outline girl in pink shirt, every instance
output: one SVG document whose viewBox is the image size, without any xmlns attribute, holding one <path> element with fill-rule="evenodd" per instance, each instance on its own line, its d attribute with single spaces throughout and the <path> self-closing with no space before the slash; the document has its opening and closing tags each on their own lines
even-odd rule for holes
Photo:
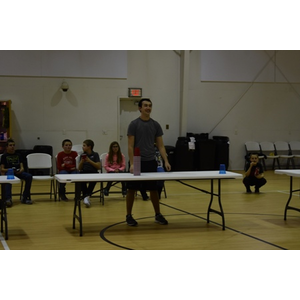
<svg viewBox="0 0 300 300">
<path fill-rule="evenodd" d="M 126 170 L 125 156 L 122 153 L 118 142 L 115 141 L 110 144 L 108 155 L 107 153 L 105 160 L 104 167 L 108 174 L 109 173 L 116 173 L 125 172 Z M 108 182 L 106 187 L 103 192 L 104 192 L 104 195 L 108 196 L 109 194 L 109 190 L 112 184 L 112 182 Z M 122 186 L 122 194 L 126 196 L 126 187 L 125 182 L 121 182 Z"/>
</svg>

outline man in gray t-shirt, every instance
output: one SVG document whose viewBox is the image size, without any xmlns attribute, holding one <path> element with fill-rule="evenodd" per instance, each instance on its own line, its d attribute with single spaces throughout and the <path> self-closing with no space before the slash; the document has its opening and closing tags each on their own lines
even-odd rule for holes
<svg viewBox="0 0 300 300">
<path fill-rule="evenodd" d="M 147 161 L 154 160 L 156 153 L 154 145 L 156 138 L 162 136 L 163 134 L 162 128 L 158 122 L 150 118 L 149 120 L 143 120 L 139 117 L 130 123 L 127 134 L 129 136 L 135 136 L 135 142 L 134 147 L 137 147 L 143 150 L 141 153 L 141 161 Z"/>
<path fill-rule="evenodd" d="M 134 148 L 138 147 L 140 149 L 141 159 L 141 172 L 157 172 L 157 163 L 155 157 L 156 151 L 153 143 L 155 143 L 163 159 L 166 170 L 170 172 L 171 168 L 170 164 L 169 164 L 162 137 L 163 132 L 159 123 L 149 117 L 152 110 L 152 103 L 150 99 L 141 99 L 139 102 L 140 117 L 131 122 L 128 128 L 128 151 L 130 166 L 130 172 L 133 173 L 133 164 Z M 128 182 L 128 190 L 126 199 L 127 203 L 127 212 L 126 221 L 128 225 L 136 227 L 137 223 L 133 218 L 131 214 L 134 200 L 135 191 L 140 189 L 142 183 L 142 187 L 150 191 L 150 197 L 156 214 L 155 217 L 155 221 L 164 225 L 168 224 L 167 220 L 162 215 L 160 212 L 159 200 L 156 183 L 155 181 L 142 182 L 136 181 L 138 182 Z"/>
</svg>

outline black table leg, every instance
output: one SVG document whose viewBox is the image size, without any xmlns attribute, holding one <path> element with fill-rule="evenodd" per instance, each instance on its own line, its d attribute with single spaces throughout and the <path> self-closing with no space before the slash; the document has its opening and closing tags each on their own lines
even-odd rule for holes
<svg viewBox="0 0 300 300">
<path fill-rule="evenodd" d="M 80 236 L 82 236 L 82 220 L 81 205 L 81 201 L 80 197 L 81 193 L 81 183 L 79 182 L 75 182 L 75 195 L 74 204 L 73 221 L 73 229 L 75 229 L 75 221 L 76 219 L 79 221 L 80 229 Z M 78 215 L 76 214 L 77 212 L 77 207 L 78 209 Z"/>
<path fill-rule="evenodd" d="M 287 202 L 285 207 L 284 214 L 284 220 L 286 220 L 287 214 L 287 210 L 294 210 L 300 212 L 300 209 L 298 208 L 294 208 L 296 207 L 289 206 L 289 204 L 292 198 L 293 193 L 296 192 L 300 191 L 300 189 L 294 190 L 293 189 L 293 178 L 294 177 L 290 176 L 290 194 Z"/>
<path fill-rule="evenodd" d="M 207 223 L 209 223 L 210 219 L 210 212 L 216 213 L 222 217 L 222 229 L 225 230 L 225 221 L 224 212 L 222 207 L 221 198 L 221 179 L 218 179 L 218 192 L 216 195 L 214 192 L 214 181 L 215 180 L 211 179 L 211 199 L 208 207 L 207 216 Z M 220 211 L 218 211 L 214 209 L 211 208 L 213 202 L 214 196 L 217 196 L 219 205 Z"/>
<path fill-rule="evenodd" d="M 221 202 L 221 179 L 218 179 L 218 192 L 216 195 L 214 192 L 214 179 L 211 179 L 211 187 L 210 192 L 196 187 L 188 184 L 180 180 L 176 180 L 179 182 L 184 185 L 188 186 L 204 193 L 209 194 L 211 195 L 210 202 L 208 207 L 207 216 L 207 223 L 211 222 L 210 221 L 210 212 L 213 212 L 221 216 L 222 218 L 222 229 L 225 230 L 225 218 L 224 213 Z M 217 210 L 211 208 L 214 198 L 214 196 L 218 197 L 218 202 L 220 210 L 221 211 L 217 211 Z"/>
<path fill-rule="evenodd" d="M 3 233 L 3 228 L 4 226 L 5 234 L 5 239 L 8 240 L 8 225 L 7 216 L 6 207 L 5 190 L 5 184 L 1 184 L 1 198 L 0 202 L 1 208 L 1 233 Z"/>
</svg>

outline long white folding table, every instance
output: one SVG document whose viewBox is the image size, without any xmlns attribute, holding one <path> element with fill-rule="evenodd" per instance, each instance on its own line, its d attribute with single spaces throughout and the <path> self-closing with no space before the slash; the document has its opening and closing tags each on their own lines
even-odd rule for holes
<svg viewBox="0 0 300 300">
<path fill-rule="evenodd" d="M 219 174 L 219 171 L 196 171 L 194 172 L 169 172 L 147 173 L 143 173 L 139 176 L 135 176 L 130 173 L 118 173 L 110 174 L 112 173 L 82 174 L 59 174 L 55 175 L 56 180 L 61 183 L 75 183 L 75 196 L 73 216 L 73 229 L 75 229 L 75 220 L 79 221 L 80 229 L 80 236 L 82 236 L 82 230 L 83 224 L 81 208 L 81 182 L 96 182 L 119 181 L 142 181 L 149 180 L 176 181 L 205 193 L 210 194 L 210 200 L 207 213 L 207 221 L 209 224 L 210 218 L 210 213 L 216 213 L 222 217 L 222 227 L 225 231 L 225 219 L 221 201 L 221 179 L 240 179 L 243 177 L 240 173 L 228 172 L 224 174 Z M 209 192 L 188 184 L 181 180 L 211 180 L 211 187 Z M 215 196 L 218 200 L 219 210 L 213 209 L 212 204 Z M 215 179 L 218 183 L 218 187 L 216 192 L 214 192 L 214 183 Z"/>
<path fill-rule="evenodd" d="M 298 192 L 300 191 L 300 189 L 294 189 L 293 191 L 293 177 L 300 177 L 300 170 L 298 169 L 291 170 L 287 169 L 278 169 L 280 170 L 275 170 L 275 174 L 286 175 L 290 177 L 290 186 L 289 197 L 285 207 L 284 214 L 284 220 L 286 220 L 287 212 L 287 210 L 294 210 L 300 212 L 300 208 L 293 207 L 289 205 L 293 195 L 293 193 Z"/>
<path fill-rule="evenodd" d="M 7 176 L 0 176 L 1 192 L 0 206 L 1 212 L 1 233 L 3 233 L 3 227 L 5 227 L 5 238 L 7 241 L 8 237 L 8 224 L 6 208 L 5 188 L 5 184 L 11 184 L 20 183 L 20 179 L 15 177 L 14 179 L 7 179 Z"/>
</svg>

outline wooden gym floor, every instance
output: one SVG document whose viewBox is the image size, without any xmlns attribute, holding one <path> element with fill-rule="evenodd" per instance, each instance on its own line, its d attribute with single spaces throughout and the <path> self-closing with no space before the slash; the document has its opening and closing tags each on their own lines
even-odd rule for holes
<svg viewBox="0 0 300 300">
<path fill-rule="evenodd" d="M 5 241 L 2 233 L 0 249 L 23 250 L 27 249 L 34 250 L 47 249 L 110 250 L 132 249 L 143 250 L 168 250 L 177 249 L 182 250 L 245 249 L 252 250 L 257 249 L 264 250 L 300 249 L 300 213 L 293 211 L 288 211 L 287 221 L 283 219 L 284 208 L 288 198 L 289 186 L 289 177 L 284 175 L 275 175 L 273 171 L 266 171 L 265 176 L 268 182 L 261 190 L 261 194 L 246 194 L 241 180 L 222 180 L 222 202 L 225 215 L 226 230 L 221 229 L 221 216 L 211 213 L 211 223 L 206 223 L 206 214 L 210 196 L 175 182 L 171 181 L 165 182 L 167 194 L 167 199 L 162 193 L 161 206 L 161 212 L 170 223 L 165 227 L 154 222 L 154 215 L 151 201 L 143 201 L 139 195 L 136 199 L 133 210 L 133 215 L 140 225 L 136 227 L 129 227 L 125 222 L 125 198 L 120 194 L 111 194 L 105 198 L 105 206 L 100 204 L 98 195 L 92 199 L 92 206 L 88 210 L 82 203 L 83 225 L 83 236 L 79 237 L 79 222 L 76 223 L 76 229 L 72 229 L 72 216 L 74 204 L 72 200 L 67 202 L 50 200 L 48 196 L 32 195 L 33 205 L 21 205 L 16 195 L 13 199 L 14 204 L 12 208 L 8 208 L 9 239 Z M 48 190 L 48 183 L 33 182 L 32 193 Z M 210 181 L 188 181 L 202 189 L 210 190 Z M 299 194 L 294 196 L 291 205 L 300 207 Z M 13 185 L 13 193 L 19 192 L 19 186 Z M 74 184 L 68 184 L 67 189 L 71 192 L 74 188 Z M 294 189 L 300 184 L 297 178 L 294 182 Z M 73 199 L 71 193 L 69 199 Z"/>
</svg>

